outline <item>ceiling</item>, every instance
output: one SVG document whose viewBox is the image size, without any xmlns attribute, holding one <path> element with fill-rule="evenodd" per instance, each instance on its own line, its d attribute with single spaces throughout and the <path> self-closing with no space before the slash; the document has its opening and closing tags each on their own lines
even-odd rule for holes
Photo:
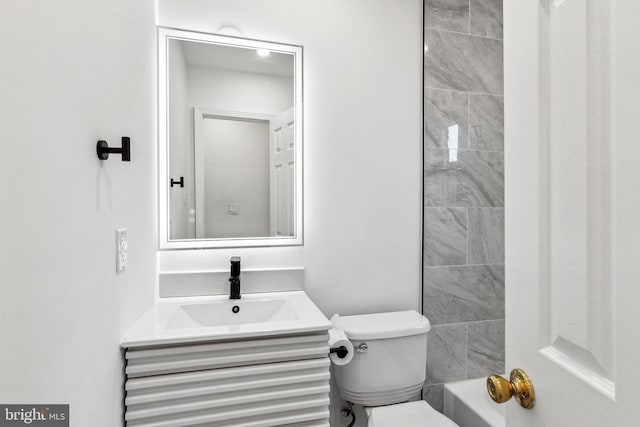
<svg viewBox="0 0 640 427">
<path fill-rule="evenodd" d="M 228 46 L 209 43 L 180 40 L 186 61 L 189 66 L 194 66 L 266 74 L 284 77 L 293 77 L 294 67 L 294 54 L 286 53 L 271 52 L 268 56 L 264 57 L 258 56 L 256 49 L 236 46 Z"/>
</svg>

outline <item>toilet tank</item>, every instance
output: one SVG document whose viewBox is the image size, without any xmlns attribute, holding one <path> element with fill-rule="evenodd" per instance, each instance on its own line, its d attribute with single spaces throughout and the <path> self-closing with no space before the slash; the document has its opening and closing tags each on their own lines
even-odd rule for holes
<svg viewBox="0 0 640 427">
<path fill-rule="evenodd" d="M 429 321 L 415 310 L 341 317 L 332 319 L 336 327 L 344 331 L 356 350 L 351 362 L 342 366 L 334 366 L 336 382 L 341 395 L 345 400 L 365 406 L 377 406 L 397 403 L 406 401 L 415 396 L 422 388 L 425 380 L 426 368 L 427 333 L 430 329 Z"/>
</svg>

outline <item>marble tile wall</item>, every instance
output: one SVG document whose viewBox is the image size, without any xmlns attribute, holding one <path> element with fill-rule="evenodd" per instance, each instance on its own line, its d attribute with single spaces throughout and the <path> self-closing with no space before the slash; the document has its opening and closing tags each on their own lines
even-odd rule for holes
<svg viewBox="0 0 640 427">
<path fill-rule="evenodd" d="M 424 119 L 424 180 L 423 311 L 433 325 L 428 337 L 426 377 L 423 397 L 437 409 L 442 411 L 443 383 L 480 377 L 496 372 L 504 373 L 504 177 L 502 0 L 424 0 L 425 21 Z"/>
</svg>

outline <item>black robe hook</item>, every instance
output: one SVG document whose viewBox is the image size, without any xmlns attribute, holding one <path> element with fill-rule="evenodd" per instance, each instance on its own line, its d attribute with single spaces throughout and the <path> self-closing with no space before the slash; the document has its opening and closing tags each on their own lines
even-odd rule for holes
<svg viewBox="0 0 640 427">
<path fill-rule="evenodd" d="M 122 148 L 109 148 L 108 143 L 103 140 L 99 140 L 96 147 L 97 155 L 100 160 L 107 160 L 109 157 L 109 153 L 118 154 L 122 154 L 122 161 L 130 161 L 130 138 L 123 136 L 122 139 Z"/>
</svg>

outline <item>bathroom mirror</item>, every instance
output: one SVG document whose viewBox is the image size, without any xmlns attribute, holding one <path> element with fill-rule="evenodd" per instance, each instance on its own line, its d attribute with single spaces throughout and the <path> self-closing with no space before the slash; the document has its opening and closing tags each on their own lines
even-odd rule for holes
<svg viewBox="0 0 640 427">
<path fill-rule="evenodd" d="M 256 40 L 164 28 L 158 28 L 159 126 L 159 232 L 161 249 L 173 249 L 299 245 L 302 239 L 302 47 Z"/>
</svg>

